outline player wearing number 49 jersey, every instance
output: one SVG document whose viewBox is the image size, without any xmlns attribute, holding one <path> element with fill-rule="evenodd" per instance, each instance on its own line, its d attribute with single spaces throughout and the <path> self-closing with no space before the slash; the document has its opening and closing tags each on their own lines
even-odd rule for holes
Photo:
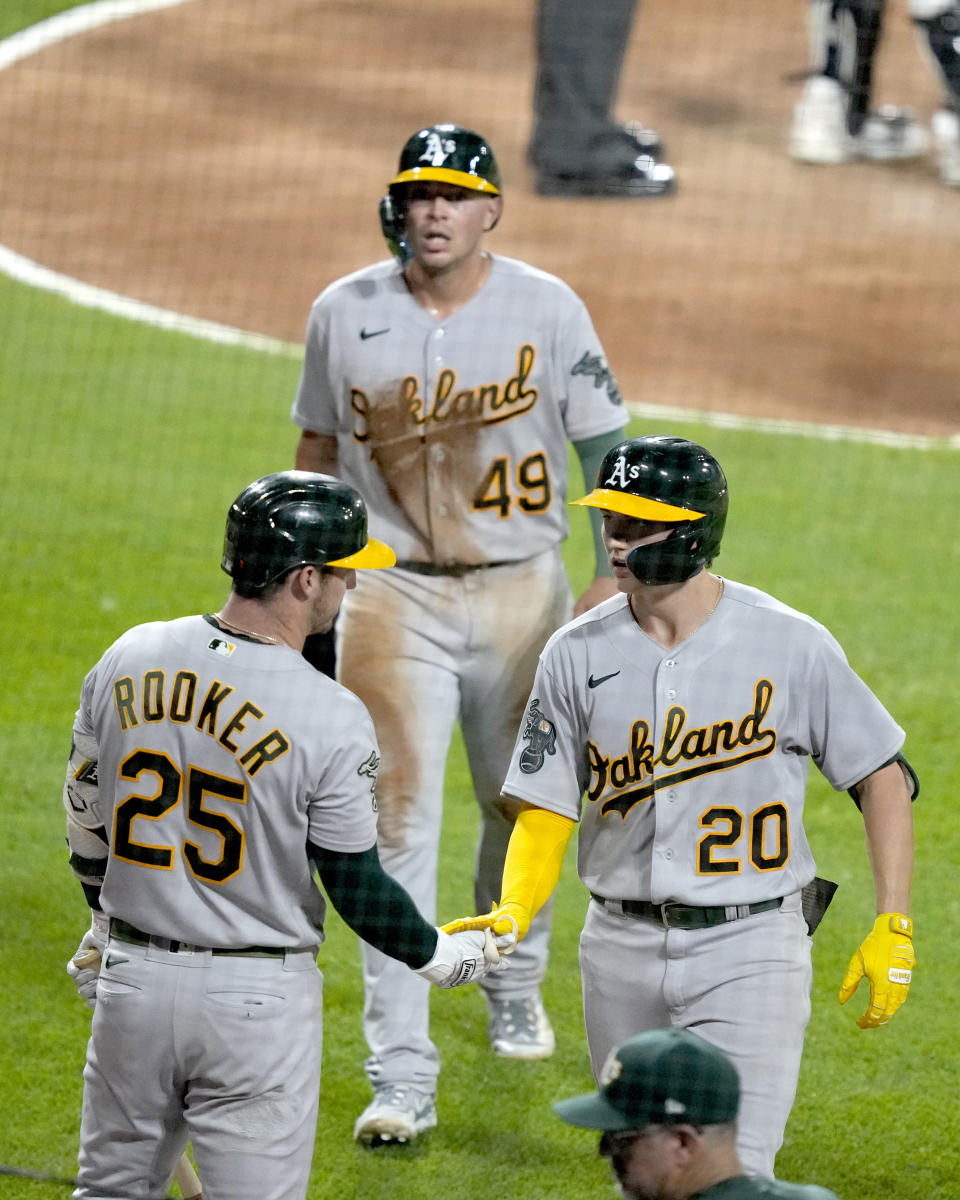
<svg viewBox="0 0 960 1200">
<path fill-rule="evenodd" d="M 557 882 L 564 846 L 579 819 L 578 873 L 592 896 L 580 946 L 585 1020 L 592 1063 L 597 1077 L 610 1050 L 635 1033 L 670 1024 L 691 1028 L 732 1056 L 743 1082 L 738 1148 L 748 1173 L 771 1175 L 795 1092 L 809 1004 L 811 968 L 808 916 L 820 882 L 802 822 L 805 787 L 811 758 L 835 789 L 849 789 L 862 812 L 876 889 L 877 922 L 851 961 L 839 998 L 848 1000 L 865 974 L 871 997 L 860 1026 L 884 1025 L 907 995 L 914 958 L 908 909 L 913 847 L 911 805 L 917 782 L 902 755 L 903 732 L 849 665 L 838 643 L 822 625 L 754 588 L 721 578 L 707 569 L 720 547 L 727 511 L 727 483 L 719 464 L 704 448 L 677 437 L 642 437 L 625 442 L 608 453 L 593 491 L 579 502 L 603 511 L 604 537 L 620 593 L 556 633 L 544 649 L 504 790 L 507 804 L 521 809 L 506 859 L 500 908 L 486 918 L 504 939 L 515 921 L 519 934 Z"/>
<path fill-rule="evenodd" d="M 481 824 L 475 876 L 475 904 L 485 908 L 497 897 L 510 826 L 495 806 L 541 647 L 574 609 L 559 549 L 568 529 L 565 504 L 569 442 L 576 447 L 587 480 L 593 478 L 605 451 L 622 437 L 625 410 L 584 304 L 563 281 L 520 262 L 484 251 L 484 239 L 500 219 L 503 203 L 499 171 L 491 149 L 479 135 L 454 125 L 423 128 L 407 141 L 381 207 L 382 228 L 399 261 L 377 263 L 331 284 L 312 305 L 293 420 L 302 428 L 296 465 L 341 476 L 362 491 L 370 506 L 372 531 L 395 547 L 399 562 L 392 572 L 367 573 L 346 601 L 338 627 L 337 678 L 366 702 L 383 748 L 378 829 L 381 859 L 427 914 L 435 908 L 445 763 L 455 720 L 463 732 Z M 364 948 L 365 1026 L 373 1100 L 354 1126 L 357 1139 L 376 1146 L 405 1128 L 407 1140 L 433 1124 L 439 1058 L 429 1033 L 427 988 L 380 954 Z M 546 965 L 549 911 L 544 911 L 503 977 L 483 982 L 490 1010 L 488 1032 L 495 1053 L 520 1059 L 550 1055 L 555 1041 L 538 992 Z M 577 604 L 580 611 L 615 592 L 596 521 L 598 572 Z"/>
<path fill-rule="evenodd" d="M 324 934 L 325 901 L 314 874 L 341 916 L 362 937 L 439 987 L 453 987 L 501 966 L 488 934 L 482 943 L 448 936 L 423 919 L 407 893 L 382 870 L 375 850 L 378 748 L 370 718 L 360 700 L 306 664 L 301 652 L 305 635 L 329 627 L 358 570 L 391 566 L 391 547 L 367 537 L 366 509 L 358 492 L 336 479 L 305 472 L 279 472 L 252 483 L 235 501 L 228 516 L 222 565 L 234 584 L 221 612 L 137 626 L 109 647 L 84 682 L 64 792 L 71 866 L 83 885 L 94 919 L 68 969 L 94 1011 L 84 1082 L 77 1200 L 162 1196 L 188 1136 L 192 1141 L 206 1195 L 234 1200 L 304 1200 L 316 1130 L 322 1034 L 322 986 L 315 959 Z"/>
</svg>

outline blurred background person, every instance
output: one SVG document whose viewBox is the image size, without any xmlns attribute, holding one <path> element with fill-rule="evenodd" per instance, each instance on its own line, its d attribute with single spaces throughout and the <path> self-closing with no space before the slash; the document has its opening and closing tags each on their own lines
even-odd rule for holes
<svg viewBox="0 0 960 1200">
<path fill-rule="evenodd" d="M 527 158 L 536 171 L 535 190 L 543 196 L 595 196 L 652 197 L 673 192 L 675 185 L 673 168 L 658 161 L 663 149 L 658 135 L 638 122 L 618 123 L 612 115 L 637 0 L 594 0 L 587 14 L 579 0 L 538 0 L 536 15 L 536 79 L 533 106 L 534 117 Z"/>
<path fill-rule="evenodd" d="M 887 105 L 871 108 L 875 57 L 880 43 L 886 0 L 812 0 L 809 12 L 812 74 L 794 111 L 789 146 L 791 155 L 800 161 L 822 164 L 842 163 L 856 159 L 887 162 L 915 158 L 927 152 L 930 142 L 928 131 L 909 108 Z M 917 31 L 920 47 L 943 91 L 943 103 L 931 120 L 933 139 L 941 179 L 949 186 L 960 186 L 960 7 L 955 0 L 909 0 L 909 12 Z"/>
</svg>

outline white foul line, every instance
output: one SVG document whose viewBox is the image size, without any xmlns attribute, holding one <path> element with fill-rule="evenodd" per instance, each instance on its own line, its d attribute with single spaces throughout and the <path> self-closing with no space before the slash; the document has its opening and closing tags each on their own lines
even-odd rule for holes
<svg viewBox="0 0 960 1200">
<path fill-rule="evenodd" d="M 302 357 L 303 345 L 285 342 L 267 335 L 255 333 L 165 309 L 88 284 L 46 268 L 0 244 L 0 272 L 19 282 L 60 295 L 80 306 L 99 309 L 113 315 L 145 323 L 160 328 L 215 342 L 240 346 L 271 354 Z"/>
<path fill-rule="evenodd" d="M 96 0 L 96 2 L 68 9 L 14 34 L 0 42 L 0 70 L 22 59 L 62 40 L 116 20 L 159 9 L 176 6 L 187 0 Z"/>
</svg>

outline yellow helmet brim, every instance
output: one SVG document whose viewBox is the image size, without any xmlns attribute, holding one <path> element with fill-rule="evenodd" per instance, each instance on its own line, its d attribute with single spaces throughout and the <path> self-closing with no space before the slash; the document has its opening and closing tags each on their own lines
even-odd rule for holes
<svg viewBox="0 0 960 1200">
<path fill-rule="evenodd" d="M 392 180 L 390 186 L 420 181 L 441 181 L 489 195 L 500 195 L 499 189 L 487 180 L 469 173 L 449 168 L 427 166 L 412 168 L 401 172 Z"/>
<path fill-rule="evenodd" d="M 392 567 L 396 562 L 396 555 L 394 551 L 389 545 L 371 537 L 362 548 L 352 554 L 337 560 L 331 561 L 323 565 L 352 569 L 374 569 Z"/>
<path fill-rule="evenodd" d="M 670 522 L 677 522 L 695 520 L 704 516 L 703 512 L 675 506 L 620 490 L 603 488 L 594 490 L 584 497 L 570 502 L 573 505 L 586 506 L 618 513 L 643 520 Z"/>
</svg>

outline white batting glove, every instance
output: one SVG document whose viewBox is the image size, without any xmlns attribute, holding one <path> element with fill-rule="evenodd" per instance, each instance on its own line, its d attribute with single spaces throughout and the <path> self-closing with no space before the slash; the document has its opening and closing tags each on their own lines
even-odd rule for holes
<svg viewBox="0 0 960 1200">
<path fill-rule="evenodd" d="M 450 935 L 438 928 L 438 942 L 434 956 L 422 967 L 415 972 L 443 989 L 451 988 L 477 980 L 492 971 L 499 971 L 506 966 L 501 959 L 491 930 L 462 932 Z"/>
<path fill-rule="evenodd" d="M 109 932 L 109 920 L 104 913 L 91 910 L 91 928 L 85 933 L 77 950 L 65 967 L 73 980 L 79 993 L 86 1001 L 89 1008 L 94 1010 L 96 1003 L 97 981 L 99 976 L 102 956 L 105 950 Z"/>
</svg>

